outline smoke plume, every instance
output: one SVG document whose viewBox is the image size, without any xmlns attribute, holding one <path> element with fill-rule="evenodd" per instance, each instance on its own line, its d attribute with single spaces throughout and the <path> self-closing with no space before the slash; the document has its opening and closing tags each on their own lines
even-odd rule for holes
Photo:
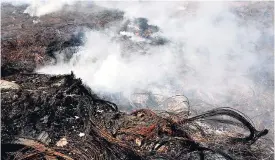
<svg viewBox="0 0 275 160">
<path fill-rule="evenodd" d="M 97 2 L 93 4 L 109 9 L 116 9 L 124 12 L 124 21 L 103 30 L 90 30 L 85 33 L 85 43 L 69 61 L 65 61 L 62 54 L 57 55 L 57 63 L 39 68 L 37 72 L 52 74 L 63 74 L 73 72 L 98 94 L 104 96 L 120 95 L 122 99 L 131 101 L 132 95 L 136 93 L 150 93 L 162 95 L 166 97 L 178 95 L 184 95 L 189 98 L 193 108 L 204 110 L 210 107 L 225 106 L 234 107 L 246 112 L 254 118 L 263 115 L 272 119 L 267 125 L 273 124 L 273 92 L 274 87 L 273 80 L 273 15 L 266 6 L 274 6 L 268 2 L 260 2 L 256 4 L 252 2 L 149 2 Z M 118 32 L 125 21 L 141 17 L 148 19 L 148 24 L 159 27 L 159 31 L 152 35 L 167 40 L 163 45 L 152 45 L 147 38 L 141 37 L 132 32 Z M 64 5 L 73 5 L 76 1 L 51 1 L 45 4 L 41 3 L 32 3 L 25 12 L 35 16 L 41 16 L 56 11 L 61 10 Z M 127 37 L 131 43 L 120 38 L 124 36 Z M 253 12 L 246 11 L 251 9 Z M 141 44 L 137 46 L 132 44 Z"/>
</svg>

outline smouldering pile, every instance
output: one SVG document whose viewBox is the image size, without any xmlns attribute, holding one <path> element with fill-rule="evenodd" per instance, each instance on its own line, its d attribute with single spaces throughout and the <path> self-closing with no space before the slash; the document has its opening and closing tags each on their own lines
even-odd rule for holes
<svg viewBox="0 0 275 160">
<path fill-rule="evenodd" d="M 251 121 L 246 117 L 237 111 L 230 108 L 218 108 L 196 116 L 190 116 L 189 112 L 175 113 L 163 112 L 146 109 L 137 110 L 129 114 L 120 112 L 115 104 L 99 98 L 83 85 L 80 79 L 75 79 L 74 75 L 56 76 L 52 77 L 47 75 L 29 74 L 19 74 L 10 76 L 4 78 L 9 81 L 18 80 L 21 89 L 11 90 L 2 90 L 2 107 L 1 116 L 2 133 L 1 137 L 2 151 L 3 159 L 120 159 L 238 159 L 268 159 L 273 157 L 272 151 L 264 139 L 257 139 L 267 134 L 267 130 L 259 131 L 254 128 Z M 241 128 L 243 131 L 239 132 Z"/>
</svg>

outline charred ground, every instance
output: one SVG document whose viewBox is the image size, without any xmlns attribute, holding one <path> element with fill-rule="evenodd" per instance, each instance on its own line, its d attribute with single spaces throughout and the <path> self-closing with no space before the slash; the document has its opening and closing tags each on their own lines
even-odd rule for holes
<svg viewBox="0 0 275 160">
<path fill-rule="evenodd" d="M 170 159 L 186 159 L 190 158 L 221 159 L 254 159 L 270 157 L 270 149 L 268 144 L 263 144 L 264 140 L 256 141 L 260 137 L 267 134 L 268 130 L 257 131 L 249 120 L 239 112 L 229 108 L 221 108 L 213 110 L 199 116 L 189 117 L 187 113 L 180 113 L 156 112 L 146 109 L 138 110 L 129 114 L 120 112 L 115 104 L 99 98 L 83 85 L 80 79 L 75 79 L 74 75 L 53 76 L 34 74 L 17 74 L 17 75 L 5 77 L 5 80 L 12 81 L 18 79 L 16 82 L 21 85 L 19 90 L 2 90 L 2 99 L 1 121 L 2 129 L 1 139 L 2 149 L 2 159 L 90 159 L 91 157 L 95 159 L 155 159 L 159 158 Z M 235 130 L 226 132 L 216 132 L 215 125 L 219 123 L 223 126 L 231 129 L 230 125 L 237 126 L 245 129 L 242 135 Z M 220 117 L 229 116 L 231 120 L 225 120 Z M 63 139 L 64 145 L 59 144 Z"/>
<path fill-rule="evenodd" d="M 1 67 L 2 79 L 19 85 L 18 89 L 1 89 L 1 147 L 2 159 L 140 159 L 273 159 L 273 151 L 268 140 L 261 137 L 267 134 L 267 130 L 258 131 L 250 120 L 240 112 L 230 108 L 219 108 L 197 115 L 190 115 L 189 110 L 178 113 L 173 113 L 143 109 L 128 113 L 121 112 L 116 105 L 111 102 L 101 99 L 72 74 L 68 75 L 52 76 L 33 73 L 36 68 L 44 64 L 55 63 L 55 52 L 66 49 L 70 50 L 68 54 L 68 59 L 75 49 L 83 43 L 82 34 L 85 28 L 96 29 L 100 30 L 107 26 L 122 20 L 123 12 L 100 10 L 96 12 L 77 12 L 69 6 L 62 12 L 55 13 L 43 16 L 39 19 L 40 23 L 35 23 L 38 19 L 23 13 L 27 6 L 14 6 L 7 4 L 2 4 L 1 53 L 2 62 Z M 222 128 L 226 130 L 222 132 L 217 129 Z M 229 117 L 224 120 L 224 116 Z"/>
</svg>

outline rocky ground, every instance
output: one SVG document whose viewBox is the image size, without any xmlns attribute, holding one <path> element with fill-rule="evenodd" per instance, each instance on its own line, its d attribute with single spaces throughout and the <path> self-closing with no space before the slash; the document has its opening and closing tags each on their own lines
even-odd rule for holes
<svg viewBox="0 0 275 160">
<path fill-rule="evenodd" d="M 75 78 L 74 74 L 54 76 L 33 73 L 36 68 L 49 63 L 54 63 L 55 59 L 54 52 L 66 49 L 70 50 L 68 58 L 74 53 L 74 48 L 82 45 L 85 28 L 102 30 L 107 26 L 122 20 L 123 12 L 112 10 L 96 9 L 92 12 L 76 12 L 71 6 L 62 11 L 37 18 L 23 13 L 27 6 L 13 6 L 9 4 L 2 4 L 1 45 L 1 130 L 1 149 L 2 159 L 125 159 L 252 159 L 274 159 L 272 142 L 264 137 L 269 131 L 265 129 L 258 131 L 250 120 L 240 112 L 230 108 L 220 108 L 208 111 L 199 115 L 189 115 L 189 111 L 174 113 L 144 109 L 137 110 L 131 113 L 120 112 L 116 104 L 99 98 L 91 89 L 82 84 L 80 79 Z M 88 6 L 73 6 L 79 8 Z M 230 117 L 224 120 L 224 116 Z M 223 131 L 218 129 L 223 127 Z"/>
</svg>

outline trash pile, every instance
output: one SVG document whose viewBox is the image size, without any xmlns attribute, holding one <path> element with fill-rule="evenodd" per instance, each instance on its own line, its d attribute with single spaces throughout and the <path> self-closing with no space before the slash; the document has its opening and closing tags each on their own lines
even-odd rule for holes
<svg viewBox="0 0 275 160">
<path fill-rule="evenodd" d="M 1 6 L 1 54 L 1 71 L 2 69 L 1 75 L 6 76 L 11 74 L 14 72 L 31 72 L 35 69 L 46 64 L 51 64 L 56 63 L 56 58 L 55 54 L 58 54 L 63 51 L 66 51 L 68 58 L 77 51 L 77 48 L 83 44 L 83 33 L 87 29 L 95 29 L 102 30 L 113 23 L 121 21 L 123 18 L 123 12 L 112 10 L 96 9 L 83 5 L 81 8 L 82 12 L 77 12 L 75 8 L 80 8 L 81 4 L 65 8 L 64 10 L 59 12 L 40 17 L 32 17 L 23 11 L 28 7 L 25 5 L 14 6 L 7 3 L 2 3 Z"/>
<path fill-rule="evenodd" d="M 73 74 L 69 75 L 52 76 L 40 74 L 30 74 L 22 73 L 4 77 L 4 79 L 12 83 L 16 83 L 19 87 L 15 88 L 7 87 L 1 91 L 2 101 L 1 120 L 2 132 L 1 137 L 2 151 L 2 159 L 122 159 L 233 159 L 259 159 L 272 158 L 272 151 L 267 143 L 263 143 L 263 139 L 258 139 L 268 133 L 268 130 L 258 131 L 247 117 L 235 110 L 230 108 L 218 108 L 199 115 L 191 115 L 188 111 L 180 113 L 171 113 L 163 111 L 155 111 L 147 109 L 140 109 L 130 113 L 119 112 L 117 105 L 99 98 L 88 88 L 83 85 L 80 79 L 76 79 Z"/>
<path fill-rule="evenodd" d="M 69 160 L 73 159 L 88 160 L 94 159 L 98 160 L 103 159 L 188 159 L 248 159 L 252 160 L 265 159 L 274 159 L 273 147 L 272 141 L 263 137 L 269 133 L 267 129 L 259 130 L 255 128 L 252 121 L 246 116 L 238 111 L 231 108 L 218 108 L 194 115 L 188 107 L 184 110 L 179 112 L 173 112 L 137 107 L 135 111 L 129 113 L 120 111 L 117 105 L 100 97 L 82 83 L 81 79 L 77 79 L 74 74 L 54 76 L 34 73 L 34 69 L 46 63 L 52 63 L 55 59 L 54 53 L 68 49 L 68 56 L 74 53 L 76 48 L 82 45 L 83 31 L 85 27 L 90 28 L 102 29 L 111 24 L 122 20 L 124 13 L 117 11 L 104 11 L 81 13 L 83 12 L 70 12 L 70 8 L 65 11 L 37 18 L 22 13 L 27 6 L 13 6 L 9 4 L 2 4 L 1 61 L 1 118 L 1 158 L 6 160 L 13 159 L 19 160 L 40 159 L 53 160 L 60 159 Z M 157 39 L 152 35 L 159 30 L 156 26 L 148 25 L 146 19 L 139 18 L 133 21 L 127 21 L 120 32 L 135 33 L 141 38 L 152 41 L 154 45 L 161 45 L 167 41 L 161 38 Z M 134 26 L 142 26 L 143 30 L 135 30 Z M 123 34 L 122 39 L 128 36 Z"/>
</svg>

